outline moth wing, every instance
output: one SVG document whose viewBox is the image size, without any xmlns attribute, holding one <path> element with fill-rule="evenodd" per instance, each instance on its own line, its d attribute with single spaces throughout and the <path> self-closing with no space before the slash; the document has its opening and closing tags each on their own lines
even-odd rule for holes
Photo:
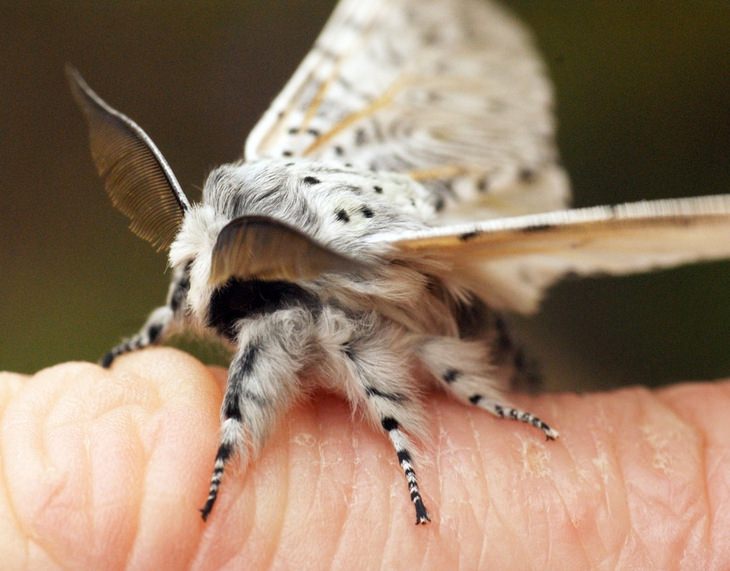
<svg viewBox="0 0 730 571">
<path fill-rule="evenodd" d="M 670 267 L 682 264 L 730 257 L 730 194 L 695 198 L 632 203 L 616 206 L 575 209 L 437 228 L 405 235 L 378 235 L 373 239 L 392 243 L 396 256 L 417 254 L 417 258 L 432 258 L 447 262 L 447 267 L 495 307 L 526 313 L 536 310 L 545 289 L 567 274 L 582 276 L 598 274 L 619 275 Z"/>
<path fill-rule="evenodd" d="M 263 216 L 243 216 L 233 220 L 224 226 L 217 238 L 212 254 L 212 262 L 209 283 L 216 285 L 224 283 L 231 277 L 246 279 L 297 281 L 313 279 L 324 273 L 334 271 L 353 271 L 363 268 L 364 264 L 337 252 L 300 231 L 274 219 Z"/>
<path fill-rule="evenodd" d="M 91 89 L 76 70 L 67 65 L 66 71 L 73 96 L 88 122 L 92 156 L 100 177 L 104 180 L 106 191 L 115 207 L 130 219 L 130 228 L 135 234 L 148 241 L 159 250 L 167 249 L 176 235 L 185 213 L 191 207 L 166 160 L 147 134 L 133 121 L 110 106 Z"/>
<path fill-rule="evenodd" d="M 425 2 L 418 0 L 342 0 L 304 61 L 248 137 L 245 148 L 245 159 L 297 156 L 348 163 L 357 168 L 406 173 L 437 193 L 437 203 L 447 206 L 443 214 L 459 219 L 494 217 L 564 208 L 569 197 L 567 178 L 556 162 L 551 88 L 529 34 L 518 21 L 500 6 L 480 0 Z"/>
</svg>

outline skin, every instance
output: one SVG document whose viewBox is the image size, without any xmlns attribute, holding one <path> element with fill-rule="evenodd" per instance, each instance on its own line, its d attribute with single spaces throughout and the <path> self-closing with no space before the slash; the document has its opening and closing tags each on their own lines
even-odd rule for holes
<svg viewBox="0 0 730 571">
<path fill-rule="evenodd" d="M 220 498 L 206 525 L 199 517 L 217 444 L 218 414 L 226 374 L 174 349 L 158 348 L 120 357 L 110 371 L 85 363 L 61 364 L 30 377 L 0 373 L 0 560 L 17 568 L 191 569 L 244 568 L 579 569 L 729 569 L 730 561 L 730 381 L 678 385 L 652 392 L 639 388 L 584 395 L 564 394 L 514 398 L 515 403 L 554 423 L 562 435 L 557 442 L 546 442 L 538 431 L 458 404 L 440 395 L 428 395 L 432 438 L 417 459 L 419 479 L 434 522 L 416 527 L 405 483 L 387 437 L 350 412 L 345 402 L 325 394 L 295 407 L 272 435 L 262 455 L 246 471 L 235 461 L 225 475 Z"/>
</svg>

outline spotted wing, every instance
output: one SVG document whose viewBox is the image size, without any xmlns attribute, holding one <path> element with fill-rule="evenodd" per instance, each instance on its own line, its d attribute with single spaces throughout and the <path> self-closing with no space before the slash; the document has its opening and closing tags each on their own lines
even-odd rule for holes
<svg viewBox="0 0 730 571">
<path fill-rule="evenodd" d="M 130 228 L 135 234 L 148 241 L 159 250 L 167 249 L 176 235 L 186 210 L 191 207 L 166 160 L 146 133 L 134 122 L 108 105 L 91 89 L 76 70 L 68 66 L 66 70 L 72 94 L 88 121 L 92 156 L 100 176 L 104 180 L 107 193 L 115 206 L 130 219 Z"/>
<path fill-rule="evenodd" d="M 380 235 L 373 238 L 377 241 L 391 242 L 397 255 L 417 254 L 416 259 L 433 258 L 447 261 L 453 277 L 460 277 L 494 306 L 527 313 L 535 310 L 545 289 L 566 274 L 584 275 L 599 274 L 618 275 L 670 267 L 686 263 L 730 257 L 730 194 L 695 198 L 634 203 L 610 207 L 598 207 L 561 211 L 431 229 L 410 234 Z"/>
<path fill-rule="evenodd" d="M 551 210 L 564 207 L 569 195 L 566 176 L 556 164 L 551 88 L 527 30 L 501 7 L 483 0 L 341 0 L 310 53 L 251 133 L 245 147 L 246 159 L 294 156 L 337 161 L 365 169 L 407 173 L 433 191 L 434 203 L 455 217 L 481 218 Z"/>
</svg>

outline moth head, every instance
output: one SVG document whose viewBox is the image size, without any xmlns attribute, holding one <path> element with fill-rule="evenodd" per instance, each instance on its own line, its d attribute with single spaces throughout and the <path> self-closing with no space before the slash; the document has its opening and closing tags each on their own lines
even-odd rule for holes
<svg viewBox="0 0 730 571">
<path fill-rule="evenodd" d="M 130 228 L 135 234 L 148 241 L 159 251 L 169 247 L 179 230 L 186 213 L 190 210 L 190 205 L 170 167 L 152 140 L 136 123 L 107 104 L 88 86 L 77 70 L 67 65 L 66 72 L 72 93 L 88 123 L 92 157 L 100 176 L 104 181 L 106 191 L 115 207 L 130 219 Z"/>
</svg>

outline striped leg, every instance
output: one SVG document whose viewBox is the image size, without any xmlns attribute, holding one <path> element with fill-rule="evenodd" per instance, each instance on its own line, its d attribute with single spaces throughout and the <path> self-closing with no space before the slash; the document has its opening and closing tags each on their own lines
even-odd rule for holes
<svg viewBox="0 0 730 571">
<path fill-rule="evenodd" d="M 393 417 L 385 417 L 382 421 L 382 426 L 387 433 L 396 451 L 398 460 L 406 478 L 410 494 L 411 500 L 415 506 L 416 516 L 416 525 L 423 524 L 431 521 L 421 496 L 411 455 L 408 449 L 409 448 L 408 441 L 405 435 L 399 428 L 398 422 Z"/>
<path fill-rule="evenodd" d="M 182 319 L 185 311 L 185 303 L 189 287 L 189 264 L 183 268 L 176 269 L 168 291 L 167 301 L 166 305 L 156 308 L 150 315 L 145 324 L 137 334 L 113 348 L 102 357 L 100 364 L 105 368 L 110 367 L 115 358 L 126 353 L 139 350 L 162 341 L 169 332 L 175 319 Z"/>
<path fill-rule="evenodd" d="M 117 345 L 104 355 L 100 361 L 101 366 L 105 368 L 109 368 L 114 360 L 119 356 L 123 354 L 141 349 L 157 343 L 162 340 L 174 316 L 173 311 L 169 306 L 162 306 L 155 309 L 150 315 L 146 323 L 137 334 Z"/>
<path fill-rule="evenodd" d="M 220 444 L 215 459 L 209 487 L 209 493 L 204 505 L 200 510 L 203 520 L 207 519 L 216 502 L 227 462 L 237 453 L 245 462 L 247 451 L 246 441 L 250 442 L 254 454 L 261 449 L 268 434 L 280 416 L 300 391 L 297 375 L 305 359 L 304 352 L 311 334 L 306 329 L 310 324 L 309 315 L 299 310 L 285 310 L 246 325 L 246 330 L 239 334 L 239 349 L 229 368 L 228 381 L 221 412 L 222 422 Z M 289 335 L 295 329 L 302 334 L 295 336 Z"/>
<path fill-rule="evenodd" d="M 559 435 L 558 431 L 552 428 L 546 423 L 536 416 L 531 413 L 513 407 L 500 404 L 493 400 L 484 398 L 479 394 L 474 394 L 468 398 L 471 403 L 501 418 L 505 418 L 529 424 L 543 431 L 547 440 L 553 440 L 557 439 Z"/>
<path fill-rule="evenodd" d="M 500 402 L 500 384 L 490 373 L 490 365 L 489 356 L 483 343 L 443 337 L 435 337 L 426 341 L 419 351 L 421 360 L 436 378 L 440 380 L 441 386 L 460 401 L 477 406 L 501 418 L 506 418 L 529 424 L 541 430 L 549 441 L 556 439 L 560 434 L 535 415 Z"/>
<path fill-rule="evenodd" d="M 386 329 L 378 328 L 375 335 L 370 331 L 356 340 L 352 340 L 342 346 L 342 357 L 349 372 L 345 377 L 352 386 L 346 393 L 357 396 L 358 400 L 362 403 L 372 419 L 380 423 L 390 439 L 407 482 L 411 500 L 415 507 L 416 515 L 416 525 L 431 521 L 421 495 L 405 431 L 412 432 L 421 425 L 421 409 L 408 370 L 402 367 L 402 361 L 392 349 L 397 348 L 396 336 L 390 337 Z"/>
</svg>

